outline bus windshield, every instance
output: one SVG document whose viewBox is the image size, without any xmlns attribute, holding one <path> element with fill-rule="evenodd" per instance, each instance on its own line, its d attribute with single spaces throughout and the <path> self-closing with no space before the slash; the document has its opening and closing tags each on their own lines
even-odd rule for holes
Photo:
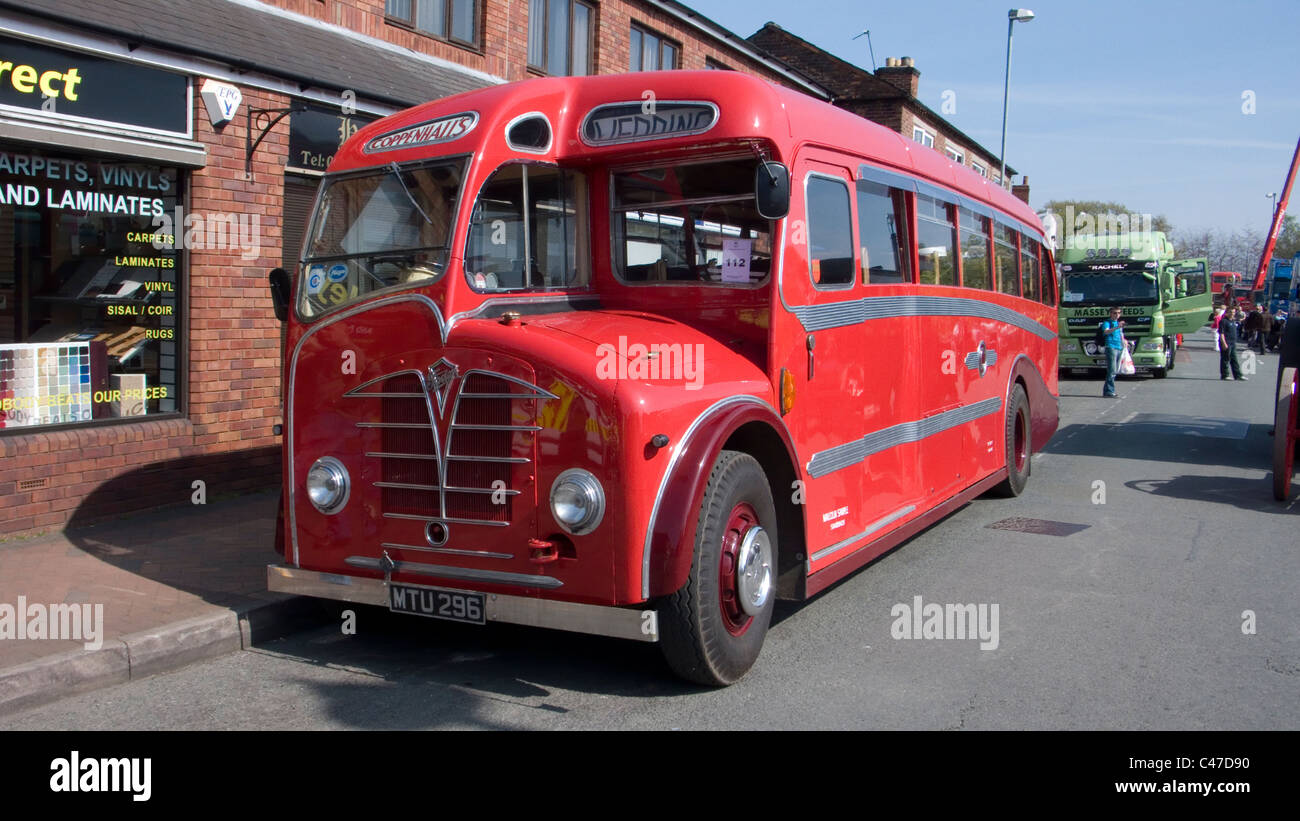
<svg viewBox="0 0 1300 821">
<path fill-rule="evenodd" d="M 414 167 L 389 167 L 327 181 L 305 249 L 299 292 L 299 313 L 308 318 L 357 301 L 378 290 L 426 284 L 440 276 L 446 264 L 465 161 L 457 158 Z"/>
<path fill-rule="evenodd" d="M 1139 273 L 1115 273 L 1111 274 L 1086 274 L 1066 275 L 1061 300 L 1063 305 L 1071 306 L 1117 304 L 1156 304 L 1158 300 L 1157 284 L 1154 279 Z"/>
</svg>

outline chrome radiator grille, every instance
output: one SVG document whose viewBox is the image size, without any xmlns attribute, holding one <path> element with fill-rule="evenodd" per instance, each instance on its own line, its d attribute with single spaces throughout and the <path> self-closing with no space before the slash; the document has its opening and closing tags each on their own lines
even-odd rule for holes
<svg viewBox="0 0 1300 821">
<path fill-rule="evenodd" d="M 444 370 L 440 380 L 431 371 L 405 370 L 373 379 L 346 393 L 345 397 L 376 400 L 379 420 L 357 422 L 358 429 L 380 429 L 380 448 L 366 451 L 366 457 L 380 459 L 380 479 L 373 484 L 381 490 L 381 504 L 384 517 L 504 527 L 512 521 L 513 498 L 520 494 L 514 468 L 531 463 L 534 433 L 538 431 L 536 401 L 557 397 L 526 381 L 492 371 L 470 370 L 461 378 L 452 366 Z"/>
</svg>

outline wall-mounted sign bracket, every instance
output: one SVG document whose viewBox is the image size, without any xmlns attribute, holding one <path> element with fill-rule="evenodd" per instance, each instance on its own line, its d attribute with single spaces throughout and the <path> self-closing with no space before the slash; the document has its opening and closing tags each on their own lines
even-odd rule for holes
<svg viewBox="0 0 1300 821">
<path fill-rule="evenodd" d="M 274 126 L 287 115 L 297 112 L 303 112 L 307 110 L 306 104 L 298 103 L 286 108 L 276 109 L 263 109 L 250 107 L 246 109 L 246 156 L 245 179 L 252 179 L 252 157 L 257 148 Z M 254 124 L 259 129 L 255 140 L 253 136 Z"/>
</svg>

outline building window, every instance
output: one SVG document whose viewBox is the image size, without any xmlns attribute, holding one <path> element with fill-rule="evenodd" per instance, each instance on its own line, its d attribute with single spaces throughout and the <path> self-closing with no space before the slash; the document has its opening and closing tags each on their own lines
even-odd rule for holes
<svg viewBox="0 0 1300 821">
<path fill-rule="evenodd" d="M 588 4 L 574 0 L 530 0 L 529 11 L 528 62 L 530 68 L 558 76 L 571 75 L 585 75 L 591 73 L 590 57 L 593 10 Z"/>
<path fill-rule="evenodd" d="M 137 419 L 179 411 L 182 318 L 183 256 L 177 246 L 184 241 L 237 244 L 254 241 L 254 228 L 240 219 L 211 226 L 192 240 L 170 219 L 184 199 L 185 174 L 179 168 L 89 156 L 30 150 L 0 150 L 0 429 L 9 430 L 126 418 Z"/>
<path fill-rule="evenodd" d="M 964 151 L 950 146 L 946 146 L 944 154 L 951 160 L 959 165 L 964 165 Z"/>
<path fill-rule="evenodd" d="M 405 24 L 421 32 L 478 47 L 479 0 L 385 0 L 385 13 L 389 19 Z"/>
<path fill-rule="evenodd" d="M 972 162 L 971 167 L 974 171 L 987 179 L 988 177 L 988 172 L 986 167 L 976 162 Z"/>
<path fill-rule="evenodd" d="M 711 70 L 734 70 L 732 67 L 725 64 L 710 57 L 705 57 L 705 68 Z"/>
<path fill-rule="evenodd" d="M 913 140 L 927 147 L 934 148 L 935 134 L 919 124 L 915 124 L 913 131 Z"/>
<path fill-rule="evenodd" d="M 634 24 L 631 28 L 630 71 L 647 71 L 677 69 L 680 52 L 680 46 L 655 33 Z"/>
</svg>

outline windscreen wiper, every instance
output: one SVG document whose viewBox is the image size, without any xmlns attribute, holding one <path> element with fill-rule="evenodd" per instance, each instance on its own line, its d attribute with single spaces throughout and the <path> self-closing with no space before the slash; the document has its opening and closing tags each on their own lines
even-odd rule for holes
<svg viewBox="0 0 1300 821">
<path fill-rule="evenodd" d="M 434 223 L 421 207 L 413 196 L 404 180 L 403 181 L 399 167 L 394 160 L 390 164 L 390 169 L 401 185 L 406 195 L 413 206 L 430 226 Z"/>
</svg>

